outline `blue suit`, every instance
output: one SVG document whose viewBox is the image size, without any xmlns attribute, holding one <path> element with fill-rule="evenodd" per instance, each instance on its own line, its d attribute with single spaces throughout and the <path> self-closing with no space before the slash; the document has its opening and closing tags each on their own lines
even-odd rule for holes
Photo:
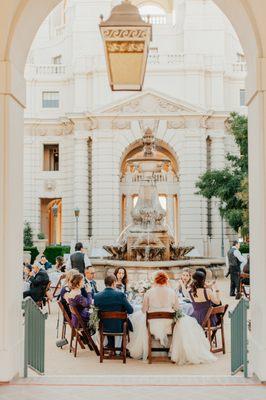
<svg viewBox="0 0 266 400">
<path fill-rule="evenodd" d="M 112 288 L 107 287 L 101 292 L 94 295 L 94 305 L 101 311 L 126 312 L 129 314 L 133 314 L 133 308 L 126 298 L 125 294 Z M 113 319 L 111 320 L 107 320 L 103 321 L 103 327 L 105 332 L 121 333 L 123 329 L 123 323 L 119 320 Z M 111 341 L 109 340 L 109 345 Z M 107 339 L 111 339 L 111 337 Z"/>
</svg>

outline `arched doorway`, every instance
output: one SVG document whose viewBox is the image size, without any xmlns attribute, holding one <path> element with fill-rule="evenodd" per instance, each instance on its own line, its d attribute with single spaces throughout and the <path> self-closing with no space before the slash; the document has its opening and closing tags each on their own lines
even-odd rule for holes
<svg viewBox="0 0 266 400">
<path fill-rule="evenodd" d="M 23 184 L 22 165 L 23 109 L 25 105 L 25 84 L 23 74 L 27 54 L 35 34 L 42 21 L 59 2 L 59 0 L 28 0 L 9 2 L 1 0 L 0 33 L 0 158 L 0 279 L 1 284 L 0 297 L 0 317 L 1 321 L 0 334 L 0 381 L 8 381 L 18 373 L 22 346 L 20 312 L 21 290 L 20 281 L 21 271 L 17 271 L 22 262 L 22 230 L 23 226 L 22 199 Z M 250 186 L 250 223 L 252 277 L 251 281 L 252 289 L 252 354 L 254 371 L 261 380 L 266 380 L 265 358 L 266 354 L 266 314 L 264 310 L 266 287 L 266 186 L 266 150 L 265 146 L 266 126 L 266 83 L 266 36 L 265 25 L 266 5 L 263 0 L 213 0 L 231 21 L 240 39 L 246 55 L 249 73 L 247 81 L 248 94 L 247 99 L 249 110 Z"/>
<path fill-rule="evenodd" d="M 155 177 L 160 201 L 161 205 L 166 212 L 166 222 L 172 235 L 174 238 L 177 244 L 179 240 L 179 220 L 178 216 L 179 180 L 179 171 L 177 158 L 169 148 L 167 144 L 161 140 L 157 140 L 155 156 L 159 158 L 163 158 L 167 157 L 170 161 L 170 165 L 165 166 L 162 172 Z M 133 160 L 141 154 L 143 150 L 143 145 L 141 139 L 129 145 L 124 153 L 121 161 L 120 172 L 120 231 L 123 231 L 131 222 L 131 213 L 137 202 L 139 186 L 139 181 L 141 177 L 140 173 L 132 174 L 132 168 L 127 167 L 127 162 L 130 158 Z"/>
</svg>

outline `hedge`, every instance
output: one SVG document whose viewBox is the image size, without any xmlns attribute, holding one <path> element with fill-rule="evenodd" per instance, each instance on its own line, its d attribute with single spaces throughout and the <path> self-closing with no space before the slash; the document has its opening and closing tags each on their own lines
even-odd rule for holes
<svg viewBox="0 0 266 400">
<path fill-rule="evenodd" d="M 31 254 L 31 264 L 33 264 L 36 258 L 39 254 L 38 248 L 36 247 L 24 247 L 24 251 L 30 252 Z"/>
<path fill-rule="evenodd" d="M 49 262 L 50 262 L 54 265 L 56 262 L 56 257 L 59 256 L 64 256 L 64 254 L 69 253 L 70 253 L 70 246 L 64 246 L 59 245 L 55 246 L 49 246 L 45 248 L 44 254 Z"/>
<path fill-rule="evenodd" d="M 240 251 L 243 255 L 244 252 L 244 254 L 248 254 L 249 252 L 249 243 L 241 243 L 240 247 Z"/>
</svg>

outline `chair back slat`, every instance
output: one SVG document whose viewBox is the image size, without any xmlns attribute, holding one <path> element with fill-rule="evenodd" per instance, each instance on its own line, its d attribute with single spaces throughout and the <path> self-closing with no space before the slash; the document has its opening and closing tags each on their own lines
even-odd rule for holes
<svg viewBox="0 0 266 400">
<path fill-rule="evenodd" d="M 127 318 L 127 313 L 125 312 L 106 312 L 101 311 L 103 312 L 99 312 L 99 316 L 101 320 L 111 319 L 115 319 L 126 320 Z"/>
<path fill-rule="evenodd" d="M 173 319 L 175 315 L 175 313 L 173 312 L 147 312 L 146 314 L 146 318 L 147 320 L 160 319 Z"/>
<path fill-rule="evenodd" d="M 219 315 L 224 315 L 226 313 L 228 306 L 229 305 L 220 305 L 222 306 L 218 306 L 212 307 L 211 316 L 214 315 L 221 314 Z"/>
<path fill-rule="evenodd" d="M 67 313 L 64 307 L 64 306 L 60 300 L 57 301 L 57 302 L 59 306 L 59 307 L 61 310 L 64 318 L 67 322 L 72 328 L 72 324 L 71 319 Z"/>
</svg>

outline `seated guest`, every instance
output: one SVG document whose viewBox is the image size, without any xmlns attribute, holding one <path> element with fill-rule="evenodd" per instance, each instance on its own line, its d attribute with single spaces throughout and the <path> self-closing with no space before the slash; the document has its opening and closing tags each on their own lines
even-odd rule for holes
<svg viewBox="0 0 266 400">
<path fill-rule="evenodd" d="M 36 302 L 38 301 L 43 300 L 43 299 L 45 295 L 47 286 L 49 282 L 49 277 L 46 271 L 39 266 L 38 264 L 34 264 L 32 270 L 29 274 L 30 289 L 26 291 L 24 291 L 23 295 L 23 299 L 29 296 Z"/>
<path fill-rule="evenodd" d="M 82 288 L 84 285 L 84 279 L 83 275 L 79 273 L 74 273 L 72 277 L 69 282 L 70 291 L 65 294 L 64 297 L 67 302 L 70 306 L 76 307 L 76 308 L 84 322 L 87 324 L 89 320 L 89 308 L 92 302 L 92 298 L 90 293 L 86 292 L 82 294 Z M 72 314 L 71 319 L 74 327 L 78 327 L 78 321 L 76 315 Z"/>
<path fill-rule="evenodd" d="M 116 289 L 121 291 L 124 293 L 126 293 L 127 289 L 128 278 L 127 277 L 127 272 L 125 268 L 123 267 L 117 267 L 114 272 L 114 274 L 116 278 Z"/>
<path fill-rule="evenodd" d="M 185 299 L 190 301 L 189 290 L 190 290 L 190 286 L 192 282 L 192 274 L 190 269 L 188 268 L 183 268 L 181 277 L 178 281 L 177 289 L 176 290 L 178 294 L 179 295 Z"/>
<path fill-rule="evenodd" d="M 75 274 L 78 274 L 78 271 L 75 269 L 70 269 L 66 274 L 65 276 L 64 285 L 61 290 L 59 295 L 58 298 L 61 302 L 65 310 L 70 318 L 71 318 L 71 314 L 68 303 L 65 298 L 66 293 L 69 293 L 71 289 L 70 286 L 70 282 L 72 278 Z M 84 288 L 81 289 L 83 295 L 86 297 L 87 295 L 87 293 Z"/>
<path fill-rule="evenodd" d="M 66 269 L 66 266 L 64 262 L 64 257 L 60 256 L 57 256 L 56 258 L 56 262 L 55 267 L 57 272 L 61 272 L 64 273 Z"/>
<path fill-rule="evenodd" d="M 46 270 L 50 269 L 52 268 L 52 264 L 46 259 L 45 255 L 42 255 L 39 263 L 40 267 L 45 269 Z"/>
<path fill-rule="evenodd" d="M 96 275 L 95 270 L 95 268 L 91 266 L 87 266 L 86 268 L 85 266 L 85 277 L 84 281 L 85 285 L 85 289 L 90 292 L 91 292 L 92 298 L 94 298 L 94 296 L 97 292 L 98 293 L 97 285 L 95 279 Z"/>
<path fill-rule="evenodd" d="M 250 272 L 250 258 L 248 255 L 247 261 L 243 268 L 243 273 L 248 274 L 249 276 Z M 243 285 L 248 285 L 246 286 L 250 285 L 250 278 L 248 277 L 244 278 L 241 278 L 241 281 Z"/>
<path fill-rule="evenodd" d="M 220 305 L 221 303 L 219 292 L 218 288 L 213 283 L 212 289 L 206 287 L 206 277 L 204 273 L 200 271 L 197 271 L 193 274 L 192 279 L 191 288 L 189 293 L 193 305 L 194 311 L 192 315 L 197 320 L 200 325 L 202 325 L 208 310 L 211 306 L 216 305 Z M 213 316 L 212 323 L 214 327 L 217 323 L 217 319 L 216 316 Z"/>
<path fill-rule="evenodd" d="M 133 309 L 131 305 L 128 301 L 124 293 L 120 291 L 116 290 L 116 279 L 115 275 L 111 274 L 106 276 L 105 280 L 104 280 L 106 288 L 102 292 L 95 294 L 94 299 L 94 304 L 100 311 L 121 312 L 126 312 L 129 314 L 133 314 Z M 104 331 L 109 332 L 118 333 L 122 333 L 123 325 L 121 320 L 112 319 L 103 321 L 103 325 Z M 108 335 L 108 348 L 113 349 L 115 346 L 115 342 L 114 337 Z"/>
<path fill-rule="evenodd" d="M 27 263 L 24 264 L 23 273 L 23 278 L 25 282 L 28 282 L 30 278 L 30 274 L 32 271 L 32 265 Z"/>
</svg>

